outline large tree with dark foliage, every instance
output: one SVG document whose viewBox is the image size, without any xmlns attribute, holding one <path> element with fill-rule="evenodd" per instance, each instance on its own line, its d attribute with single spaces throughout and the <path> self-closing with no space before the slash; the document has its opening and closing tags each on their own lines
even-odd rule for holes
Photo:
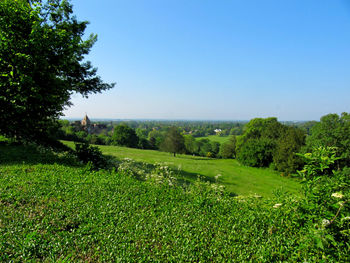
<svg viewBox="0 0 350 263">
<path fill-rule="evenodd" d="M 310 152 L 315 148 L 322 146 L 331 147 L 336 147 L 336 151 L 338 156 L 342 158 L 336 163 L 341 167 L 346 166 L 350 166 L 350 113 L 343 112 L 340 116 L 337 114 L 329 114 L 321 117 L 320 121 L 311 128 L 310 132 L 310 136 L 307 137 L 306 144 L 306 151 Z"/>
<path fill-rule="evenodd" d="M 96 41 L 96 35 L 92 35 L 83 41 L 84 32 L 88 23 L 86 21 L 80 22 L 73 16 L 72 5 L 66 0 L 49 0 L 45 1 L 37 0 L 0 0 L 0 119 L 0 134 L 13 138 L 39 141 L 48 136 L 48 127 L 52 127 L 65 108 L 71 105 L 70 96 L 74 93 L 79 93 L 86 97 L 91 93 L 96 93 L 113 87 L 113 84 L 105 84 L 96 73 L 96 69 L 92 67 L 91 62 L 84 62 L 84 56 L 89 53 L 90 49 Z"/>
<path fill-rule="evenodd" d="M 119 126 L 114 127 L 114 130 L 112 138 L 113 144 L 116 145 L 128 147 L 137 148 L 139 141 L 139 139 L 134 129 L 124 124 L 117 125 Z"/>
<path fill-rule="evenodd" d="M 250 166 L 260 167 L 264 167 L 269 166 L 273 159 L 273 153 L 276 147 L 277 141 L 283 131 L 284 128 L 282 124 L 278 122 L 277 118 L 270 117 L 272 118 L 257 118 L 253 119 L 248 123 L 246 124 L 244 134 L 240 136 L 237 142 L 237 159 L 244 164 Z"/>
<path fill-rule="evenodd" d="M 274 165 L 277 170 L 286 174 L 290 174 L 294 173 L 304 165 L 303 160 L 296 153 L 300 152 L 302 148 L 305 144 L 305 133 L 302 129 L 295 127 L 289 126 L 285 126 L 283 132 L 277 141 L 276 147 L 273 153 L 273 161 Z"/>
<path fill-rule="evenodd" d="M 176 155 L 176 153 L 181 153 L 185 151 L 184 137 L 183 136 L 178 130 L 176 127 L 170 127 L 166 135 L 164 140 L 161 145 L 161 150 L 168 152 L 170 152 L 174 154 L 174 158 Z"/>
</svg>

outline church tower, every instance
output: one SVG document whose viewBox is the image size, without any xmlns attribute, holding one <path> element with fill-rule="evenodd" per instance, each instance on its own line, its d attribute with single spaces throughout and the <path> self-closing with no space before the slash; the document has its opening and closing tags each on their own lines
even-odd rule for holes
<svg viewBox="0 0 350 263">
<path fill-rule="evenodd" d="M 81 122 L 81 125 L 87 127 L 89 127 L 91 123 L 89 118 L 88 118 L 87 114 L 86 114 Z"/>
</svg>

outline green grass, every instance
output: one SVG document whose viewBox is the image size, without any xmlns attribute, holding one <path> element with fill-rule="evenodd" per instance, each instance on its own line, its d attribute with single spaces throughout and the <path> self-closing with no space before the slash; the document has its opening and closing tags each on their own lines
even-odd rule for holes
<svg viewBox="0 0 350 263">
<path fill-rule="evenodd" d="M 185 155 L 178 155 L 175 157 L 168 153 L 151 150 L 144 150 L 113 146 L 98 146 L 104 154 L 114 156 L 121 159 L 128 158 L 138 161 L 154 164 L 155 163 L 160 163 L 168 165 L 174 169 L 180 168 L 184 177 L 192 182 L 196 180 L 198 175 L 209 181 L 216 181 L 214 176 L 221 175 L 218 182 L 224 185 L 229 192 L 240 195 L 246 195 L 257 194 L 267 197 L 272 195 L 274 190 L 282 188 L 285 191 L 291 192 L 295 194 L 300 190 L 300 183 L 293 179 L 281 177 L 279 173 L 267 168 L 255 168 L 243 166 L 236 160 L 228 159 L 214 159 Z M 63 142 L 73 148 L 74 142 Z"/>
<path fill-rule="evenodd" d="M 303 215 L 298 207 L 301 201 L 289 195 L 278 195 L 272 199 L 251 197 L 247 198 L 236 198 L 217 190 L 213 184 L 206 184 L 197 181 L 185 188 L 136 179 L 135 177 L 113 171 L 91 171 L 65 154 L 58 155 L 46 150 L 29 147 L 0 145 L 0 262 L 231 262 L 348 262 L 349 258 L 346 246 L 338 246 L 339 251 L 331 248 L 319 249 L 313 238 L 314 222 L 307 223 L 302 220 Z M 112 151 L 120 148 L 107 147 L 103 151 Z M 274 209 L 276 203 L 282 204 Z M 156 155 L 163 153 L 152 152 Z"/>
<path fill-rule="evenodd" d="M 219 142 L 220 144 L 224 143 L 230 139 L 230 136 L 224 136 L 212 135 L 208 135 L 210 136 L 202 137 L 196 137 L 196 140 L 205 139 L 209 139 L 211 141 Z"/>
</svg>

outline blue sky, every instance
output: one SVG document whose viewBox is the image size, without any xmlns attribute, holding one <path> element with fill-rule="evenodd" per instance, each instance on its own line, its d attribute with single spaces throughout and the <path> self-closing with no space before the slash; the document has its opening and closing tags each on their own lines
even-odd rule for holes
<svg viewBox="0 0 350 263">
<path fill-rule="evenodd" d="M 64 112 L 67 118 L 81 117 L 86 113 L 92 118 L 140 119 L 162 119 L 248 120 L 255 117 L 267 117 L 274 116 L 281 120 L 317 120 L 327 113 L 350 112 L 350 0 L 224 0 L 116 0 L 112 1 L 98 0 L 72 0 L 74 12 L 78 19 L 91 21 L 86 34 L 97 33 L 98 40 L 87 58 L 98 68 L 98 74 L 107 82 L 117 82 L 116 87 L 101 94 L 91 95 L 87 100 L 76 94 L 72 98 L 73 106 Z"/>
</svg>

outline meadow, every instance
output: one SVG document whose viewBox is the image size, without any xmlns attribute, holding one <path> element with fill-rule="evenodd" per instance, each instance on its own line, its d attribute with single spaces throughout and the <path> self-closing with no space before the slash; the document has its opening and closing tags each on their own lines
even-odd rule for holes
<svg viewBox="0 0 350 263">
<path fill-rule="evenodd" d="M 153 164 L 157 163 L 161 163 L 169 166 L 175 170 L 179 170 L 179 173 L 183 178 L 192 182 L 196 180 L 199 174 L 205 180 L 219 183 L 225 186 L 226 190 L 232 194 L 243 195 L 253 195 L 255 194 L 267 197 L 272 196 L 275 190 L 281 190 L 295 194 L 298 194 L 300 187 L 300 182 L 294 179 L 282 177 L 281 174 L 268 168 L 256 168 L 243 166 L 235 160 L 231 159 L 217 159 L 186 155 L 176 155 L 176 157 L 169 153 L 151 150 L 143 150 L 124 147 L 112 146 L 98 146 L 104 154 L 116 157 L 120 159 L 129 158 L 135 161 L 149 163 Z M 74 148 L 74 143 L 66 141 L 65 144 Z M 219 175 L 218 180 L 214 179 Z"/>
<path fill-rule="evenodd" d="M 196 137 L 196 140 L 207 139 L 211 140 L 209 141 L 219 142 L 221 144 L 227 142 L 230 138 L 230 136 L 226 136 L 212 135 L 208 135 L 210 136 L 200 137 Z"/>
<path fill-rule="evenodd" d="M 261 262 L 298 262 L 302 261 L 317 262 L 321 260 L 325 262 L 346 261 L 348 257 L 342 245 L 339 251 L 333 249 L 325 251 L 317 246 L 309 229 L 314 223 L 304 220 L 299 208 L 299 199 L 278 191 L 273 198 L 241 197 L 233 197 L 210 184 L 197 180 L 186 188 L 145 180 L 140 180 L 123 172 L 112 170 L 92 171 L 67 154 L 55 154 L 46 149 L 20 146 L 0 146 L 0 261 L 6 262 L 152 262 L 172 261 L 177 262 L 225 262 L 229 261 L 242 262 L 254 261 Z"/>
</svg>

